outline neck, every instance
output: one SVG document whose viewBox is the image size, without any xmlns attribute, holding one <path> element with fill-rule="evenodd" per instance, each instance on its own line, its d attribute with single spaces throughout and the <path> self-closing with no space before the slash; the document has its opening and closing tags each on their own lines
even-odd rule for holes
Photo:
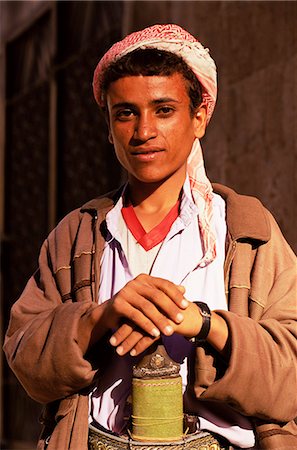
<svg viewBox="0 0 297 450">
<path fill-rule="evenodd" d="M 129 179 L 129 197 L 134 209 L 135 213 L 143 227 L 147 232 L 160 223 L 176 203 L 178 200 L 185 180 L 186 174 L 184 174 L 184 177 L 180 177 L 179 182 L 170 178 L 165 181 L 163 179 L 162 183 L 147 183 L 139 182 L 139 180 L 133 179 Z"/>
<path fill-rule="evenodd" d="M 143 183 L 136 179 L 129 179 L 129 197 L 134 208 L 152 213 L 166 209 L 170 210 L 173 205 L 177 202 L 186 177 L 186 173 L 184 177 L 180 178 L 179 182 L 170 178 L 159 183 Z"/>
</svg>

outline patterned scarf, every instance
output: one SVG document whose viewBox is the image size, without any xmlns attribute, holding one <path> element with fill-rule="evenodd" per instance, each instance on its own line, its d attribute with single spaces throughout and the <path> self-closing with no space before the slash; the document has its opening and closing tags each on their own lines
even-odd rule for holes
<svg viewBox="0 0 297 450">
<path fill-rule="evenodd" d="M 137 49 L 154 48 L 171 52 L 183 58 L 198 79 L 201 85 L 203 102 L 207 109 L 207 122 L 209 122 L 215 106 L 217 93 L 216 66 L 208 51 L 190 34 L 174 23 L 164 25 L 155 25 L 140 31 L 134 32 L 112 46 L 102 58 L 95 69 L 93 81 L 93 90 L 96 102 L 103 107 L 102 87 L 101 89 L 103 74 L 108 66 L 125 55 Z M 213 221 L 213 210 L 212 203 L 213 195 L 211 183 L 206 175 L 201 146 L 199 140 L 195 139 L 188 161 L 188 171 L 193 199 L 199 210 L 198 220 L 203 244 L 203 258 L 198 262 L 197 267 L 205 267 L 216 257 L 216 248 Z"/>
</svg>

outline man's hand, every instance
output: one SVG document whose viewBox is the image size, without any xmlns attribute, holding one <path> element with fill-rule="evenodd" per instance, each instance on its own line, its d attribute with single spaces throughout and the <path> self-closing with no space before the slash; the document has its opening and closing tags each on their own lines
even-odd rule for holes
<svg viewBox="0 0 297 450">
<path fill-rule="evenodd" d="M 149 347 L 158 337 L 154 338 L 148 335 L 142 330 L 129 323 L 124 323 L 113 335 L 110 340 L 110 344 L 118 348 L 116 350 L 119 355 L 123 355 L 129 352 L 133 356 L 137 356 Z M 188 307 L 183 312 L 184 319 L 179 324 L 170 320 L 170 325 L 173 331 L 186 337 L 192 337 L 198 334 L 202 325 L 202 318 L 196 305 L 192 303 L 188 302 Z M 163 309 L 165 315 L 170 314 Z"/>
<path fill-rule="evenodd" d="M 91 311 L 92 331 L 89 346 L 94 345 L 107 330 L 113 329 L 117 329 L 120 334 L 122 329 L 121 325 L 125 323 L 124 334 L 127 338 L 127 326 L 131 332 L 132 327 L 135 333 L 140 333 L 147 342 L 152 342 L 162 334 L 169 336 L 174 332 L 176 325 L 182 323 L 184 319 L 184 312 L 190 303 L 183 296 L 185 289 L 165 279 L 149 276 L 151 275 L 141 274 L 129 282 L 114 296 L 109 300 Z"/>
<path fill-rule="evenodd" d="M 136 328 L 135 326 L 125 322 L 113 335 L 110 339 L 111 345 L 115 346 L 118 354 L 123 355 L 130 352 L 131 356 L 137 356 L 145 350 L 157 339 L 147 335 L 144 331 Z M 213 311 L 212 314 L 210 331 L 206 341 L 228 361 L 230 355 L 229 338 L 229 330 L 226 322 L 220 315 Z M 178 324 L 171 321 L 171 326 L 175 332 L 187 338 L 196 336 L 200 332 L 202 324 L 202 318 L 199 312 L 197 305 L 189 302 L 188 306 L 183 312 L 184 320 Z"/>
<path fill-rule="evenodd" d="M 142 274 L 126 284 L 114 297 L 109 300 L 104 312 L 102 319 L 107 327 L 112 329 L 119 326 L 122 319 L 128 320 L 152 337 L 157 337 L 162 333 L 166 335 L 171 335 L 173 331 L 172 323 L 179 324 L 184 320 L 183 311 L 188 306 L 188 302 L 184 298 L 184 288 L 164 279 Z"/>
</svg>

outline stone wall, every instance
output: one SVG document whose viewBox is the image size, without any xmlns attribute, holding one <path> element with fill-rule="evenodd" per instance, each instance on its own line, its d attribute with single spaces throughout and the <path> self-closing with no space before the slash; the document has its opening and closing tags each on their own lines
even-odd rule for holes
<svg viewBox="0 0 297 450">
<path fill-rule="evenodd" d="M 286 238 L 294 249 L 297 250 L 296 214 L 297 194 L 296 146 L 297 76 L 297 2 L 253 1 L 235 2 L 173 1 L 171 2 L 132 2 L 126 9 L 125 29 L 131 31 L 156 23 L 172 22 L 180 24 L 197 37 L 209 49 L 218 66 L 218 103 L 203 143 L 207 171 L 211 180 L 224 183 L 242 193 L 258 196 L 275 216 Z"/>
</svg>

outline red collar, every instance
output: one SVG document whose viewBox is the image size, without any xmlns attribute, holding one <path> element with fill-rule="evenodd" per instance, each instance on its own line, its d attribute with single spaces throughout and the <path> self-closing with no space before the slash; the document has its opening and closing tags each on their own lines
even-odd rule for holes
<svg viewBox="0 0 297 450">
<path fill-rule="evenodd" d="M 131 204 L 126 206 L 122 208 L 121 212 L 125 222 L 128 228 L 138 243 L 147 251 L 151 249 L 157 245 L 164 240 L 168 233 L 172 225 L 178 216 L 179 212 L 180 200 L 177 201 L 177 202 L 168 213 L 166 216 L 160 223 L 147 233 L 142 226 L 136 215 L 133 207 Z"/>
</svg>

